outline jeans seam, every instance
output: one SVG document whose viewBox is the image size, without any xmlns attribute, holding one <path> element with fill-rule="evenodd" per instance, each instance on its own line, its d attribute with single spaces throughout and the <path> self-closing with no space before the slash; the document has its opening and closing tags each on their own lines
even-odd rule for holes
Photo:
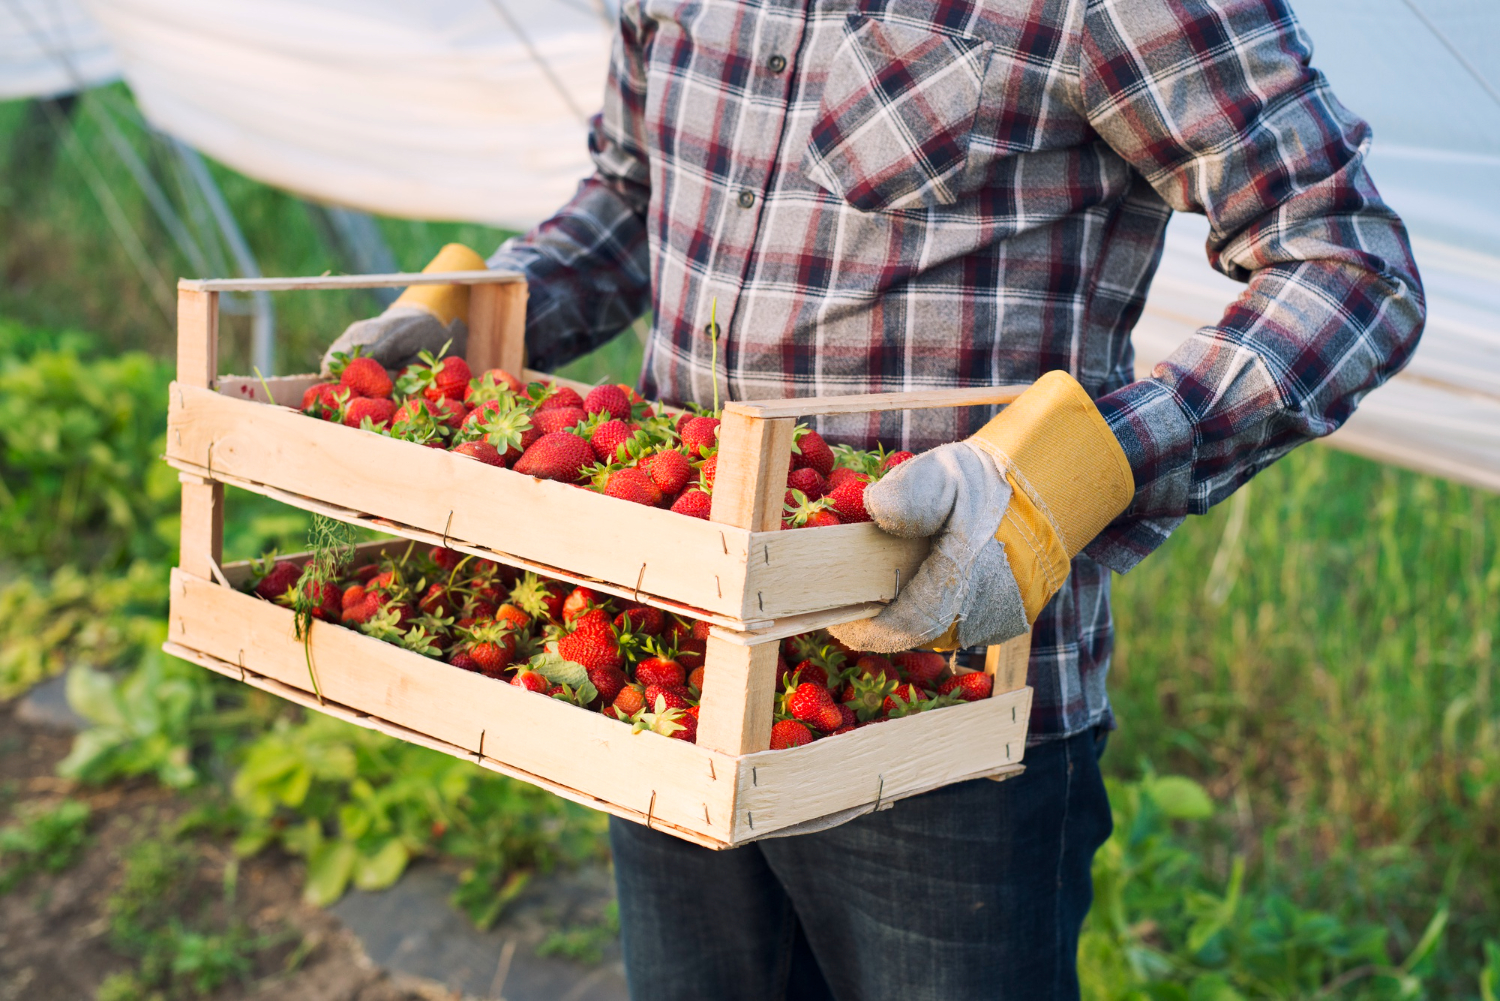
<svg viewBox="0 0 1500 1001">
<path fill-rule="evenodd" d="M 775 1001 L 786 1001 L 790 988 L 790 969 L 794 951 L 799 918 L 789 894 L 783 893 L 783 939 L 778 962 L 777 981 L 779 988 Z"/>
<path fill-rule="evenodd" d="M 1068 824 L 1071 807 L 1071 794 L 1074 768 L 1072 757 L 1073 741 L 1063 741 L 1065 764 L 1065 776 L 1062 821 L 1055 872 L 1054 917 L 1054 959 L 1052 997 L 1060 997 L 1063 959 L 1062 910 L 1064 862 L 1067 854 L 1067 842 Z"/>
</svg>

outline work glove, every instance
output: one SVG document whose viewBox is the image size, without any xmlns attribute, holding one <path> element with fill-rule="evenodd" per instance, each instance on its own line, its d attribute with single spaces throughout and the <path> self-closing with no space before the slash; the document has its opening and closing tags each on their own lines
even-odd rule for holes
<svg viewBox="0 0 1500 1001">
<path fill-rule="evenodd" d="M 448 354 L 463 357 L 466 350 L 469 285 L 448 285 L 409 286 L 380 316 L 353 322 L 335 341 L 322 358 L 321 375 L 329 376 L 333 354 L 351 354 L 357 346 L 363 355 L 374 359 L 387 369 L 397 371 L 417 361 L 421 351 L 429 351 L 435 355 L 448 343 Z M 487 264 L 476 252 L 460 244 L 447 244 L 423 270 L 429 272 L 484 270 Z"/>
<path fill-rule="evenodd" d="M 1127 507 L 1134 493 L 1133 477 L 1123 449 L 1086 392 L 1069 374 L 1053 370 L 1042 377 L 971 438 L 939 447 L 900 464 L 864 491 L 865 508 L 877 526 L 895 536 L 932 538 L 930 554 L 892 602 L 874 617 L 831 627 L 829 632 L 851 648 L 883 653 L 916 648 L 952 649 L 1000 643 L 1025 633 L 1067 578 L 1072 558 Z"/>
</svg>

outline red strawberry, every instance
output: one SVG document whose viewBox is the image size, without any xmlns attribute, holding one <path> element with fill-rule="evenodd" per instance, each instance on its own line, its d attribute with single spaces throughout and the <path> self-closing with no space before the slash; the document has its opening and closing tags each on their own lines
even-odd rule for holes
<svg viewBox="0 0 1500 1001">
<path fill-rule="evenodd" d="M 668 735 L 672 738 L 692 743 L 696 743 L 696 739 L 698 723 L 698 717 L 696 712 L 697 706 L 688 708 L 677 720 L 681 727 Z"/>
<path fill-rule="evenodd" d="M 429 550 L 428 555 L 437 566 L 445 571 L 452 571 L 464 558 L 464 554 L 458 551 L 437 546 L 432 546 Z"/>
<path fill-rule="evenodd" d="M 698 641 L 705 641 L 711 636 L 711 622 L 704 619 L 692 619 L 691 636 L 692 639 Z"/>
<path fill-rule="evenodd" d="M 716 472 L 717 455 L 713 455 L 703 462 L 699 470 L 699 482 L 702 490 L 711 493 L 713 488 Z"/>
<path fill-rule="evenodd" d="M 705 673 L 705 667 L 700 665 L 692 670 L 687 681 L 689 688 L 702 692 Z"/>
<path fill-rule="evenodd" d="M 468 409 L 460 400 L 444 397 L 432 402 L 434 415 L 441 424 L 455 430 L 461 427 L 468 414 Z"/>
<path fill-rule="evenodd" d="M 689 455 L 697 455 L 708 456 L 717 446 L 717 436 L 720 422 L 718 418 L 701 416 L 692 418 L 679 425 L 679 432 L 683 444 Z"/>
<path fill-rule="evenodd" d="M 631 402 L 628 394 L 617 385 L 604 384 L 592 389 L 584 401 L 583 407 L 590 414 L 607 412 L 615 419 L 625 420 L 631 416 Z"/>
<path fill-rule="evenodd" d="M 393 390 L 393 383 L 386 371 L 375 359 L 367 357 L 354 357 L 347 362 L 340 377 L 340 384 L 350 389 L 356 396 L 375 398 L 389 398 Z"/>
<path fill-rule="evenodd" d="M 610 463 L 617 461 L 619 446 L 631 438 L 634 432 L 633 427 L 618 419 L 610 419 L 601 423 L 594 429 L 589 438 L 589 443 L 600 462 Z"/>
<path fill-rule="evenodd" d="M 828 687 L 829 680 L 827 672 L 824 667 L 809 659 L 803 659 L 790 674 L 797 676 L 799 682 L 810 682 L 824 687 Z"/>
<path fill-rule="evenodd" d="M 793 463 L 797 468 L 808 467 L 813 469 L 823 476 L 828 476 L 833 469 L 835 457 L 833 451 L 816 431 L 809 429 L 799 429 L 796 439 L 797 450 L 793 454 Z"/>
<path fill-rule="evenodd" d="M 443 582 L 436 582 L 430 585 L 419 601 L 419 607 L 423 613 L 441 616 L 452 614 L 449 589 Z"/>
<path fill-rule="evenodd" d="M 882 473 L 887 472 L 894 467 L 915 457 L 913 452 L 907 451 L 897 451 L 890 454 L 881 462 L 880 467 Z"/>
<path fill-rule="evenodd" d="M 562 636 L 557 642 L 558 653 L 567 660 L 580 664 L 586 668 L 603 667 L 621 668 L 623 661 L 613 630 L 601 609 L 597 618 L 592 612 L 580 617 L 572 631 Z"/>
<path fill-rule="evenodd" d="M 598 692 L 601 702 L 605 705 L 612 704 L 626 687 L 628 680 L 623 671 L 617 667 L 605 665 L 586 669 L 587 676 Z"/>
<path fill-rule="evenodd" d="M 561 606 L 561 614 L 564 622 L 574 623 L 577 618 L 600 604 L 599 594 L 588 588 L 582 587 L 576 587 L 567 594 Z"/>
<path fill-rule="evenodd" d="M 503 468 L 505 464 L 504 457 L 495 446 L 484 440 L 477 440 L 461 443 L 452 449 L 453 453 L 470 457 L 486 464 Z"/>
<path fill-rule="evenodd" d="M 772 729 L 770 749 L 785 749 L 804 745 L 813 741 L 813 734 L 805 725 L 795 720 L 783 720 L 775 724 Z"/>
<path fill-rule="evenodd" d="M 264 599 L 274 601 L 281 598 L 295 586 L 301 575 L 301 567 L 294 563 L 282 560 L 275 563 L 255 587 L 255 594 Z"/>
<path fill-rule="evenodd" d="M 706 520 L 709 518 L 712 504 L 711 496 L 703 491 L 696 489 L 691 489 L 684 492 L 670 507 L 673 512 Z"/>
<path fill-rule="evenodd" d="M 868 479 L 849 479 L 829 491 L 826 498 L 832 501 L 835 512 L 844 523 L 867 522 L 871 520 L 866 510 L 864 502 L 864 492 L 868 484 Z"/>
<path fill-rule="evenodd" d="M 867 676 L 877 678 L 883 677 L 896 683 L 901 680 L 899 672 L 891 661 L 881 655 L 870 653 L 860 654 L 856 660 L 852 677 L 863 677 Z"/>
<path fill-rule="evenodd" d="M 479 663 L 464 650 L 459 650 L 450 655 L 448 662 L 453 666 L 476 673 L 481 673 L 481 669 Z"/>
<path fill-rule="evenodd" d="M 925 700 L 928 696 L 916 686 L 910 683 L 902 683 L 897 685 L 890 695 L 885 699 L 882 708 L 885 713 L 891 713 L 909 704 Z"/>
<path fill-rule="evenodd" d="M 817 470 L 810 467 L 803 467 L 790 471 L 787 482 L 788 488 L 794 490 L 799 490 L 810 500 L 818 500 L 823 496 L 827 488 L 826 480 Z"/>
<path fill-rule="evenodd" d="M 465 392 L 463 400 L 466 404 L 473 405 L 476 401 L 495 400 L 504 388 L 519 394 L 525 390 L 519 379 L 502 369 L 490 369 L 473 379 Z"/>
<path fill-rule="evenodd" d="M 686 673 L 677 661 L 660 657 L 649 657 L 640 661 L 636 666 L 636 680 L 643 684 L 674 688 L 684 687 L 686 683 Z"/>
<path fill-rule="evenodd" d="M 477 430 L 480 424 L 491 419 L 506 409 L 502 401 L 495 399 L 481 401 L 473 406 L 465 417 L 462 427 L 465 431 Z"/>
<path fill-rule="evenodd" d="M 522 668 L 511 680 L 511 684 L 524 688 L 529 691 L 545 694 L 551 689 L 552 684 L 543 674 Z"/>
<path fill-rule="evenodd" d="M 975 702 L 990 697 L 993 689 L 993 679 L 988 673 L 973 671 L 959 674 L 942 683 L 938 692 L 943 695 L 955 694 L 965 702 Z"/>
<path fill-rule="evenodd" d="M 510 665 L 515 653 L 516 638 L 514 632 L 507 626 L 492 622 L 478 625 L 464 632 L 464 637 L 467 641 L 466 651 L 480 666 L 481 672 L 490 677 L 498 677 Z"/>
<path fill-rule="evenodd" d="M 621 688 L 611 703 L 616 712 L 618 718 L 627 719 L 641 711 L 645 704 L 643 686 L 634 684 L 627 684 Z"/>
<path fill-rule="evenodd" d="M 514 604 L 507 602 L 500 605 L 492 614 L 496 621 L 508 625 L 517 630 L 526 629 L 531 623 L 532 617 Z"/>
<path fill-rule="evenodd" d="M 639 605 L 625 609 L 616 616 L 614 623 L 617 630 L 627 629 L 640 635 L 653 636 L 660 634 L 665 626 L 665 614 L 661 609 L 650 606 Z"/>
<path fill-rule="evenodd" d="M 322 393 L 326 389 L 331 389 L 337 386 L 337 383 L 325 382 L 311 385 L 304 392 L 299 409 L 306 411 L 312 408 L 320 402 Z"/>
<path fill-rule="evenodd" d="M 304 593 L 307 597 L 317 602 L 311 613 L 313 617 L 323 621 L 340 622 L 343 613 L 342 602 L 342 590 L 333 582 L 317 583 L 309 580 L 303 585 Z"/>
<path fill-rule="evenodd" d="M 532 420 L 537 429 L 544 434 L 565 431 L 574 427 L 586 420 L 587 413 L 578 407 L 555 407 L 544 410 L 538 410 L 532 414 Z"/>
<path fill-rule="evenodd" d="M 644 695 L 645 704 L 650 707 L 655 707 L 659 698 L 663 700 L 666 708 L 685 710 L 689 709 L 689 703 L 685 689 L 678 687 L 666 687 L 647 684 L 645 688 Z"/>
<path fill-rule="evenodd" d="M 932 688 L 947 667 L 947 660 L 940 654 L 929 651 L 906 651 L 893 655 L 891 659 L 907 680 L 924 688 Z"/>
<path fill-rule="evenodd" d="M 846 732 L 845 728 L 852 728 L 858 721 L 856 713 L 852 707 L 844 703 L 840 703 L 837 708 L 841 711 L 842 725 L 833 732 Z"/>
<path fill-rule="evenodd" d="M 541 478 L 570 482 L 577 480 L 585 467 L 593 462 L 594 456 L 589 444 L 577 436 L 566 432 L 554 432 L 545 434 L 526 450 L 513 466 L 516 472 Z"/>
<path fill-rule="evenodd" d="M 363 584 L 356 583 L 343 590 L 341 601 L 341 606 L 346 609 L 364 603 L 366 596 L 366 590 Z"/>
<path fill-rule="evenodd" d="M 430 400 L 435 401 L 445 398 L 452 401 L 461 402 L 466 394 L 473 376 L 470 368 L 464 359 L 454 356 L 450 356 L 438 360 L 433 367 L 433 379 L 424 390 L 424 395 Z"/>
<path fill-rule="evenodd" d="M 646 472 L 664 495 L 679 494 L 686 486 L 691 473 L 691 466 L 687 458 L 682 452 L 675 449 L 664 449 L 644 457 L 637 465 Z"/>
<path fill-rule="evenodd" d="M 817 729 L 830 733 L 845 725 L 844 710 L 838 705 L 831 702 L 821 709 L 814 720 L 810 721 Z"/>
<path fill-rule="evenodd" d="M 653 507 L 661 501 L 661 491 L 647 474 L 638 467 L 628 467 L 614 472 L 610 474 L 604 491 L 606 495 Z"/>
<path fill-rule="evenodd" d="M 802 682 L 796 689 L 785 696 L 786 711 L 801 721 L 823 728 L 820 724 L 828 720 L 823 711 L 833 707 L 833 702 L 827 687 L 811 682 Z"/>
<path fill-rule="evenodd" d="M 584 406 L 584 401 L 575 390 L 569 387 L 560 385 L 554 383 L 549 387 L 550 391 L 546 398 L 536 405 L 536 410 L 540 411 L 558 408 L 576 408 L 582 410 Z"/>
<path fill-rule="evenodd" d="M 868 479 L 867 475 L 855 469 L 847 467 L 840 467 L 833 470 L 827 477 L 825 495 L 847 482 L 858 479 Z"/>
</svg>

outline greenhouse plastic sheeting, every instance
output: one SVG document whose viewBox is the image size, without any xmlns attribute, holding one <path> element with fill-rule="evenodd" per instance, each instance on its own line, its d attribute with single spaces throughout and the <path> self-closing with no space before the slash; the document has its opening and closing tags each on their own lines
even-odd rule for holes
<svg viewBox="0 0 1500 1001">
<path fill-rule="evenodd" d="M 111 80 L 120 74 L 114 52 L 95 21 L 73 0 L 0 0 L 0 99 L 55 96 Z"/>
</svg>

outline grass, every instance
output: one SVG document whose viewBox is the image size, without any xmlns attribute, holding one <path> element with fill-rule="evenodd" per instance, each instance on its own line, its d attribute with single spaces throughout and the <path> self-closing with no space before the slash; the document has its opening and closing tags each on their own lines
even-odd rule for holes
<svg viewBox="0 0 1500 1001">
<path fill-rule="evenodd" d="M 1092 915 L 1085 964 L 1091 998 L 1428 997 L 1495 1001 L 1500 987 L 1500 698 L 1494 632 L 1500 624 L 1500 498 L 1314 446 L 1297 451 L 1209 515 L 1189 520 L 1163 548 L 1116 585 L 1117 644 L 1111 690 L 1121 726 L 1105 759 L 1122 825 L 1096 872 L 1120 905 Z M 31 113 L 15 101 L 0 108 L 0 197 L 1 315 L 45 330 L 85 329 L 98 337 L 78 352 L 113 356 L 129 346 L 169 358 L 171 330 L 117 245 L 74 162 L 64 154 L 47 170 L 17 144 Z M 344 270 L 300 200 L 213 166 L 267 274 L 308 274 Z M 345 323 L 376 308 L 369 296 L 328 292 L 279 297 L 280 371 L 306 370 Z M 59 626 L 83 637 L 94 586 L 52 576 L 61 560 L 93 573 L 89 552 L 48 545 L 21 549 L 49 554 L 49 575 L 1 605 L 39 618 L 50 594 L 73 616 Z M 165 274 L 189 273 L 103 145 L 92 108 L 96 94 L 74 113 L 79 133 Z M 504 234 L 478 227 L 384 219 L 379 224 L 403 268 L 419 268 L 444 241 L 459 239 L 486 253 Z M 303 516 L 236 497 L 229 550 L 243 556 L 266 542 L 305 536 Z M 1169 773 L 1201 779 L 1217 807 L 1212 814 L 1161 818 L 1148 801 Z M 628 334 L 568 368 L 575 378 L 629 380 L 640 365 L 639 340 Z M 152 536 L 151 560 L 171 560 L 170 495 L 117 517 Z M 228 318 L 225 369 L 245 371 L 247 319 Z M 27 646 L 21 674 L 55 671 L 59 643 Z M 116 480 L 127 498 L 162 489 L 140 469 Z M 554 949 L 593 948 L 593 929 L 559 932 Z M 128 431 L 136 465 L 150 461 L 144 432 Z M 67 465 L 49 452 L 33 460 L 43 474 Z M 126 130 L 143 155 L 159 155 L 142 132 Z M 477 870 L 476 884 L 492 895 L 499 875 Z"/>
</svg>

